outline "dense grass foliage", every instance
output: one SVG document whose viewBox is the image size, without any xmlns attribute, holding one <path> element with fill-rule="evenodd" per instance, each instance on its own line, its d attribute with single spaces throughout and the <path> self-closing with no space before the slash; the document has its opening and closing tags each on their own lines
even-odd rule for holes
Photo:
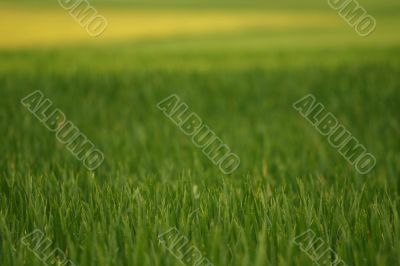
<svg viewBox="0 0 400 266">
<path fill-rule="evenodd" d="M 357 39 L 349 28 L 347 38 L 308 32 L 260 32 L 208 36 L 203 38 L 176 37 L 160 41 L 79 46 L 38 50 L 0 51 L 0 129 L 2 136 L 0 143 L 0 265 L 44 265 L 22 242 L 20 238 L 38 228 L 77 265 L 183 265 L 159 244 L 156 236 L 174 226 L 215 265 L 312 265 L 310 258 L 293 243 L 293 238 L 311 228 L 348 265 L 400 265 L 400 141 L 400 48 L 393 31 L 387 39 Z M 368 175 L 361 175 L 303 118 L 292 107 L 292 103 L 310 92 L 326 106 L 377 159 L 376 167 Z M 157 107 L 157 103 L 171 94 L 176 94 L 242 159 L 239 169 L 231 175 L 223 175 Z M 105 162 L 95 172 L 90 172 L 20 103 L 20 99 L 39 88 L 105 155 Z"/>
<path fill-rule="evenodd" d="M 131 55 L 132 65 L 121 71 L 118 62 L 126 60 L 124 53 L 113 62 L 100 58 L 101 50 L 91 53 L 79 51 L 63 64 L 51 65 L 69 51 L 59 51 L 35 58 L 35 53 L 1 55 L 4 64 L 22 56 L 30 59 L 29 64 L 48 63 L 42 68 L 12 68 L 1 73 L 1 126 L 3 134 L 1 149 L 1 213 L 0 228 L 2 265 L 42 264 L 18 240 L 36 227 L 41 229 L 79 265 L 180 265 L 177 260 L 158 245 L 157 234 L 175 226 L 190 238 L 215 265 L 311 265 L 311 260 L 292 243 L 294 236 L 311 228 L 331 246 L 348 265 L 396 265 L 399 261 L 399 158 L 399 52 L 388 49 L 385 62 L 378 54 L 375 61 L 357 63 L 357 60 L 329 65 L 320 58 L 309 58 L 316 63 L 284 68 L 275 63 L 270 67 L 217 67 L 195 69 L 165 68 L 164 63 L 154 58 L 154 68 L 137 68 L 136 57 Z M 377 167 L 369 175 L 361 176 L 291 107 L 293 102 L 311 91 L 377 157 Z M 225 176 L 155 107 L 156 103 L 172 93 L 178 94 L 241 158 L 241 167 L 233 175 Z M 90 173 L 20 103 L 19 99 L 36 89 L 40 89 L 105 153 L 106 161 L 96 172 Z M 346 52 L 343 57 L 357 58 L 358 53 Z M 100 67 L 86 68 L 89 63 Z M 81 54 L 90 54 L 83 60 Z"/>
</svg>

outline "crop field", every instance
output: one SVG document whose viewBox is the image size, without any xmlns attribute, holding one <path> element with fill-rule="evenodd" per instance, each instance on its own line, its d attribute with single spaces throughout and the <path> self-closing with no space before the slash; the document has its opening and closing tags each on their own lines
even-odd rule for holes
<svg viewBox="0 0 400 266">
<path fill-rule="evenodd" d="M 108 21 L 107 29 L 95 38 L 66 10 L 56 1 L 27 1 L 0 2 L 0 235 L 0 265 L 55 265 L 214 266 L 313 265 L 400 265 L 400 1 L 357 1 L 376 21 L 376 30 L 362 38 L 327 1 L 314 0 L 273 2 L 165 0 L 133 1 L 88 1 Z M 313 109 L 318 104 L 352 137 L 374 161 L 355 156 L 356 151 L 332 144 L 333 126 Z M 195 137 L 195 131 L 206 128 L 226 146 L 213 150 Z M 74 125 L 75 133 L 92 144 L 97 153 L 85 153 L 84 144 L 61 135 L 68 125 Z M 229 148 L 232 160 L 222 151 Z"/>
</svg>

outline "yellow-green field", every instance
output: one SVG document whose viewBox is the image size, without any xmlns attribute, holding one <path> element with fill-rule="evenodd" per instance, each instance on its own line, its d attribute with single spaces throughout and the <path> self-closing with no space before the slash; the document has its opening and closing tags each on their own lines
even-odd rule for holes
<svg viewBox="0 0 400 266">
<path fill-rule="evenodd" d="M 53 7 L 24 7 L 20 5 L 4 5 L 0 10 L 0 27 L 1 31 L 0 48 L 4 49 L 38 47 L 52 47 L 83 43 L 100 44 L 106 42 L 110 43 L 128 41 L 157 40 L 175 37 L 197 37 L 201 36 L 248 33 L 253 33 L 268 39 L 262 44 L 269 46 L 331 46 L 340 46 L 352 44 L 365 45 L 390 45 L 399 44 L 400 38 L 396 26 L 400 21 L 399 17 L 395 14 L 378 17 L 378 26 L 375 33 L 366 40 L 354 34 L 354 30 L 333 10 L 274 10 L 262 8 L 258 9 L 233 9 L 227 10 L 210 8 L 197 10 L 193 8 L 163 8 L 142 8 L 138 7 L 114 8 L 107 6 L 97 8 L 98 12 L 107 18 L 109 25 L 104 34 L 97 38 L 93 38 L 72 18 L 68 12 L 59 6 Z"/>
</svg>

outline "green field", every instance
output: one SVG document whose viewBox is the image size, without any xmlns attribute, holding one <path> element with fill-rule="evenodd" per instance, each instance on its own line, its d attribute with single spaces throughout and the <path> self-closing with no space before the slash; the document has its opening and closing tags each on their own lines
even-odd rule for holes
<svg viewBox="0 0 400 266">
<path fill-rule="evenodd" d="M 31 47 L 28 39 L 12 39 L 3 33 L 26 28 L 0 18 L 3 39 L 0 43 L 0 149 L 0 265 L 44 265 L 20 239 L 38 228 L 52 241 L 52 249 L 59 248 L 76 265 L 184 265 L 159 243 L 158 235 L 175 226 L 214 265 L 312 265 L 314 261 L 293 242 L 296 236 L 310 229 L 348 265 L 400 265 L 400 38 L 398 32 L 400 5 L 397 1 L 359 1 L 377 20 L 377 29 L 370 37 L 361 37 L 324 1 L 285 2 L 281 3 L 206 2 L 199 4 L 177 1 L 169 5 L 155 1 L 140 3 L 93 1 L 105 15 L 129 17 L 129 12 L 181 12 L 221 12 L 228 20 L 233 13 L 249 18 L 249 14 L 284 14 L 300 20 L 275 28 L 264 22 L 235 30 L 223 28 L 213 32 L 213 15 L 204 20 L 211 21 L 208 27 L 190 35 L 191 28 L 149 38 L 125 34 L 99 40 L 71 39 L 67 42 L 42 40 L 33 34 L 32 40 L 41 40 Z M 360 175 L 291 105 L 310 92 L 376 157 L 376 166 L 368 175 Z M 175 93 L 241 158 L 240 168 L 232 174 L 225 175 L 156 107 L 157 103 Z M 105 155 L 104 163 L 95 171 L 89 171 L 21 103 L 21 99 L 36 90 L 41 90 Z M 18 5 L 7 5 L 11 19 L 18 10 L 31 11 L 34 18 L 41 9 L 30 1 L 23 1 Z M 56 4 L 44 1 L 43 6 L 62 15 Z M 84 32 L 66 12 L 64 20 L 71 19 L 71 25 Z M 302 20 L 306 14 L 317 14 L 308 22 Z M 37 19 L 25 23 L 34 29 Z"/>
</svg>

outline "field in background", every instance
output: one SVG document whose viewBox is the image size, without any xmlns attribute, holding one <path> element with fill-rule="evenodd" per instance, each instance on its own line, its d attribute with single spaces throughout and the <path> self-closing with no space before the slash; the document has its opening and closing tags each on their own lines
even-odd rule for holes
<svg viewBox="0 0 400 266">
<path fill-rule="evenodd" d="M 147 5 L 135 3 L 128 4 L 122 1 L 119 5 L 107 5 L 103 2 L 90 2 L 107 20 L 109 25 L 104 34 L 97 38 L 93 38 L 55 1 L 36 4 L 1 4 L 0 15 L 0 34 L 5 37 L 0 39 L 0 48 L 7 49 L 39 47 L 69 46 L 75 44 L 86 44 L 120 43 L 125 41 L 136 42 L 151 40 L 158 42 L 163 39 L 178 38 L 203 38 L 210 35 L 214 36 L 234 35 L 245 34 L 239 38 L 243 41 L 257 37 L 267 39 L 267 43 L 256 40 L 258 44 L 264 46 L 271 42 L 276 48 L 282 45 L 294 48 L 305 44 L 322 47 L 353 44 L 362 45 L 394 45 L 400 42 L 396 26 L 400 20 L 395 10 L 400 10 L 400 4 L 387 0 L 379 5 L 371 3 L 364 3 L 365 8 L 378 20 L 377 30 L 366 40 L 355 34 L 353 29 L 325 2 L 322 7 L 318 1 L 306 1 L 300 5 L 290 1 L 283 2 L 282 6 L 263 4 L 256 8 L 254 4 L 231 5 L 213 6 L 198 3 L 194 5 L 179 5 L 173 2 L 169 5 L 154 4 L 150 6 L 151 0 Z"/>
<path fill-rule="evenodd" d="M 69 15 L 54 2 L 6 4 L 0 10 L 0 129 L 3 137 L 0 144 L 0 265 L 44 265 L 19 239 L 37 227 L 77 265 L 182 265 L 173 255 L 159 245 L 157 235 L 175 226 L 215 265 L 311 265 L 313 261 L 292 242 L 295 236 L 310 228 L 329 245 L 347 265 L 400 265 L 400 233 L 399 209 L 400 178 L 400 111 L 400 42 L 397 28 L 400 10 L 397 1 L 379 1 L 360 1 L 377 20 L 377 31 L 367 38 L 360 37 L 323 1 L 286 1 L 275 3 L 214 2 L 210 3 L 152 1 L 140 3 L 93 1 L 93 5 L 110 21 L 109 30 L 98 39 L 91 39 Z M 20 99 L 39 88 L 105 153 L 105 163 L 96 172 L 88 172 L 44 126 L 20 104 Z M 292 108 L 292 103 L 308 93 L 314 94 L 377 158 L 376 168 L 369 175 L 359 175 L 335 149 Z M 156 108 L 156 104 L 170 94 L 176 94 L 213 129 L 241 159 L 240 169 L 231 175 L 224 176 L 179 129 Z"/>
</svg>

